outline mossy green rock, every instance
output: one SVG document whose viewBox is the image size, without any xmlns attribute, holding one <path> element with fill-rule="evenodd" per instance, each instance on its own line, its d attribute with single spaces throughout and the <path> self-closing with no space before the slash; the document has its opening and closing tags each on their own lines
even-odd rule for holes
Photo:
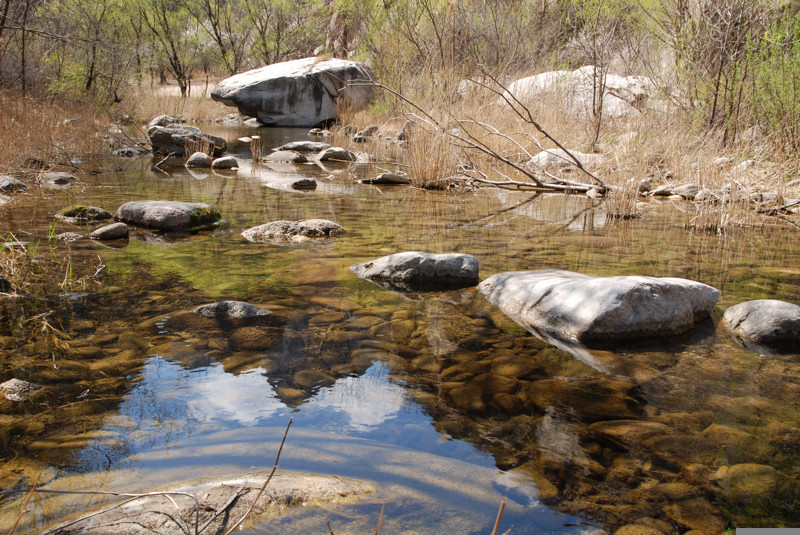
<svg viewBox="0 0 800 535">
<path fill-rule="evenodd" d="M 115 219 L 129 224 L 166 231 L 178 231 L 195 230 L 212 226 L 218 223 L 222 218 L 220 212 L 214 207 L 208 204 L 173 201 L 147 200 L 126 203 L 119 207 L 115 215 Z"/>
<path fill-rule="evenodd" d="M 62 209 L 55 217 L 62 218 L 67 218 L 81 220 L 103 220 L 113 218 L 112 214 L 105 209 L 93 206 L 76 205 Z"/>
</svg>

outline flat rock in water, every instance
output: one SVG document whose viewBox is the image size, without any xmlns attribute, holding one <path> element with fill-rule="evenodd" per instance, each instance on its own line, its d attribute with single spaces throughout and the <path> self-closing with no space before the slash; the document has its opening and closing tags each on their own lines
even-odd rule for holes
<svg viewBox="0 0 800 535">
<path fill-rule="evenodd" d="M 308 159 L 298 151 L 294 150 L 279 150 L 262 158 L 262 161 L 266 162 L 283 163 L 291 163 L 296 164 L 308 162 Z"/>
<path fill-rule="evenodd" d="M 41 174 L 41 180 L 47 184 L 58 185 L 67 185 L 76 182 L 77 178 L 73 174 L 66 172 L 46 172 Z"/>
<path fill-rule="evenodd" d="M 408 176 L 390 173 L 380 173 L 377 177 L 364 179 L 360 182 L 364 184 L 379 185 L 409 185 L 410 181 Z"/>
<path fill-rule="evenodd" d="M 129 235 L 129 227 L 125 223 L 119 222 L 98 228 L 89 235 L 90 239 L 101 240 L 114 240 L 127 238 Z"/>
<path fill-rule="evenodd" d="M 23 401 L 30 398 L 39 391 L 43 390 L 42 386 L 22 380 L 13 378 L 0 384 L 0 390 L 5 398 L 11 401 Z"/>
<path fill-rule="evenodd" d="M 375 486 L 356 480 L 329 476 L 278 474 L 272 477 L 264 492 L 259 491 L 265 486 L 269 472 L 259 472 L 233 477 L 198 480 L 160 491 L 173 493 L 168 500 L 165 495 L 156 493 L 126 502 L 124 507 L 114 504 L 50 531 L 54 535 L 80 534 L 85 535 L 136 535 L 157 533 L 161 535 L 186 535 L 186 525 L 191 526 L 190 533 L 209 522 L 203 533 L 224 533 L 252 509 L 239 529 L 247 529 L 257 522 L 279 514 L 288 507 L 305 507 L 355 503 L 362 497 L 376 491 Z M 190 496 L 200 500 L 199 521 L 195 513 L 197 501 Z M 217 516 L 215 511 L 225 511 Z"/>
<path fill-rule="evenodd" d="M 319 152 L 331 147 L 331 145 L 327 143 L 314 141 L 291 141 L 273 149 L 273 150 L 278 151 L 314 152 Z"/>
<path fill-rule="evenodd" d="M 341 226 L 332 221 L 321 219 L 312 219 L 294 222 L 283 220 L 268 223 L 242 231 L 242 236 L 249 241 L 266 243 L 293 240 L 301 240 L 305 238 L 338 237 L 344 235 L 345 231 Z"/>
<path fill-rule="evenodd" d="M 0 175 L 0 191 L 7 193 L 25 191 L 27 187 L 24 183 L 17 179 L 13 177 L 6 175 Z"/>
<path fill-rule="evenodd" d="M 742 338 L 760 344 L 790 343 L 800 341 L 800 306 L 779 300 L 753 300 L 730 307 L 724 312 L 722 320 L 733 333 Z"/>
<path fill-rule="evenodd" d="M 213 206 L 203 203 L 192 203 L 176 201 L 147 200 L 126 203 L 119 207 L 115 215 L 115 219 L 130 224 L 167 231 L 189 230 L 211 226 L 222 219 L 221 214 Z"/>
<path fill-rule="evenodd" d="M 317 189 L 317 182 L 312 179 L 306 178 L 304 179 L 299 179 L 291 183 L 291 188 L 295 190 L 311 191 Z"/>
<path fill-rule="evenodd" d="M 114 216 L 109 212 L 103 208 L 92 206 L 76 205 L 62 209 L 56 215 L 57 218 L 72 220 L 81 220 L 94 221 L 110 219 Z"/>
<path fill-rule="evenodd" d="M 357 156 L 352 152 L 346 149 L 339 147 L 329 147 L 316 155 L 315 160 L 322 161 L 342 161 L 349 162 L 358 160 Z"/>
<path fill-rule="evenodd" d="M 259 317 L 269 315 L 270 311 L 249 303 L 240 301 L 221 301 L 219 302 L 202 305 L 193 310 L 194 312 L 203 316 L 208 317 L 228 319 L 245 319 Z"/>
<path fill-rule="evenodd" d="M 419 290 L 454 289 L 476 285 L 479 279 L 479 263 L 473 255 L 456 253 L 444 254 L 433 254 L 412 251 L 393 254 L 371 261 L 351 266 L 351 270 L 360 277 L 380 284 L 390 289 L 402 291 Z"/>
<path fill-rule="evenodd" d="M 235 106 L 244 115 L 257 118 L 261 124 L 271 126 L 293 126 L 314 127 L 336 119 L 341 104 L 347 103 L 349 109 L 356 111 L 364 108 L 372 101 L 373 89 L 370 85 L 353 83 L 375 79 L 367 65 L 352 61 L 334 58 L 325 60 L 315 57 L 309 57 L 270 65 L 235 75 L 220 82 L 211 91 L 212 98 L 229 106 Z"/>
<path fill-rule="evenodd" d="M 521 325 L 543 331 L 558 338 L 571 338 L 583 341 L 614 340 L 673 334 L 688 330 L 699 320 L 709 315 L 719 298 L 720 291 L 704 284 L 684 279 L 635 276 L 598 277 L 560 270 L 542 270 L 500 273 L 485 280 L 478 287 L 488 300 Z"/>
<path fill-rule="evenodd" d="M 205 134 L 198 128 L 185 125 L 174 124 L 166 126 L 149 126 L 147 133 L 153 152 L 164 155 L 171 154 L 178 156 L 183 156 L 190 150 L 194 153 L 198 147 L 206 147 L 217 156 L 226 150 L 226 141 L 219 137 Z"/>
</svg>

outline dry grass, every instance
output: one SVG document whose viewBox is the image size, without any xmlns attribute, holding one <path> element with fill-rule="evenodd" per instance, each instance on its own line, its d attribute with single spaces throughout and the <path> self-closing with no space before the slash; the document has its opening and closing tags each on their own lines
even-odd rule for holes
<svg viewBox="0 0 800 535">
<path fill-rule="evenodd" d="M 131 97 L 122 103 L 124 113 L 134 118 L 136 122 L 145 124 L 155 117 L 165 114 L 190 122 L 198 123 L 211 122 L 235 112 L 234 109 L 213 100 L 199 88 L 186 98 L 181 98 L 177 88 L 173 86 L 152 87 L 148 86 L 141 86 L 133 92 Z"/>
<path fill-rule="evenodd" d="M 13 92 L 1 91 L 0 96 L 0 136 L 0 172 L 13 173 L 23 169 L 49 167 L 60 163 L 69 164 L 75 156 L 85 157 L 103 151 L 103 137 L 97 133 L 104 131 L 108 121 L 104 116 L 89 104 L 78 102 L 61 102 L 43 98 L 25 97 Z"/>
</svg>

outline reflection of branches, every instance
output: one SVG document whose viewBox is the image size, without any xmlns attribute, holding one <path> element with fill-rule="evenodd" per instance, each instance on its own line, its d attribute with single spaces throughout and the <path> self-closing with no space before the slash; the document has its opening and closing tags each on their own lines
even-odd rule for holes
<svg viewBox="0 0 800 535">
<path fill-rule="evenodd" d="M 214 511 L 213 515 L 201 525 L 200 511 L 201 507 L 200 499 L 192 493 L 177 491 L 166 491 L 143 493 L 124 493 L 109 491 L 76 491 L 41 489 L 34 484 L 31 489 L 19 489 L 0 492 L 0 496 L 15 493 L 27 493 L 19 518 L 7 535 L 12 535 L 20 524 L 23 514 L 27 509 L 27 504 L 34 493 L 70 495 L 99 495 L 121 497 L 127 499 L 115 504 L 62 525 L 45 533 L 45 535 L 53 535 L 64 532 L 66 528 L 118 509 L 137 499 L 152 497 L 161 497 L 167 499 L 177 511 L 177 516 L 164 511 L 155 510 L 151 512 L 169 518 L 185 535 L 201 535 L 216 520 L 223 514 L 230 511 L 235 502 L 244 494 L 248 481 L 245 479 L 224 505 Z M 272 479 L 277 469 L 279 460 L 292 422 L 291 418 L 288 423 L 271 472 L 242 516 L 225 531 L 225 535 L 229 535 L 238 528 L 243 521 L 250 515 Z M 194 518 L 191 523 L 185 518 L 180 505 L 176 502 L 175 497 L 182 497 L 190 499 L 193 503 L 192 509 Z"/>
</svg>

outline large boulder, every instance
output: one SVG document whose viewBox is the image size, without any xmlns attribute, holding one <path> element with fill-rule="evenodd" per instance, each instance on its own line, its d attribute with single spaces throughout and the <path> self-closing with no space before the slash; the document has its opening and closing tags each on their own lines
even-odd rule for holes
<svg viewBox="0 0 800 535">
<path fill-rule="evenodd" d="M 172 231 L 191 230 L 211 226 L 222 219 L 221 215 L 217 209 L 210 205 L 203 203 L 194 203 L 174 201 L 147 200 L 126 203 L 120 206 L 115 215 L 116 220 L 135 225 L 166 231 Z"/>
<path fill-rule="evenodd" d="M 695 322 L 707 316 L 716 304 L 720 294 L 718 290 L 704 284 L 679 278 L 658 278 L 639 276 L 598 277 L 561 270 L 542 270 L 500 273 L 487 279 L 477 287 L 490 302 L 524 326 L 545 332 L 559 338 L 571 338 L 583 341 L 612 340 L 679 333 L 690 329 Z"/>
<path fill-rule="evenodd" d="M 473 255 L 455 253 L 445 254 L 433 254 L 412 251 L 393 254 L 371 261 L 351 266 L 351 270 L 360 277 L 370 280 L 390 289 L 403 291 L 414 290 L 428 290 L 461 288 L 476 285 L 479 279 L 479 262 Z"/>
<path fill-rule="evenodd" d="M 800 306 L 783 301 L 766 299 L 744 302 L 727 309 L 723 315 L 723 323 L 735 334 L 744 340 L 766 345 L 796 342 L 800 341 Z"/>
<path fill-rule="evenodd" d="M 364 109 L 372 99 L 373 88 L 368 85 L 350 85 L 354 82 L 364 82 L 375 78 L 366 64 L 334 58 L 325 60 L 313 57 L 270 65 L 233 76 L 222 81 L 213 88 L 211 95 L 213 99 L 237 108 L 242 114 L 256 118 L 261 124 L 272 126 L 296 126 L 308 127 L 317 126 L 336 119 L 340 103 L 346 102 L 350 110 Z"/>
<path fill-rule="evenodd" d="M 189 151 L 193 154 L 202 148 L 203 153 L 207 147 L 216 157 L 226 151 L 226 141 L 219 137 L 205 134 L 198 128 L 180 124 L 169 124 L 165 126 L 153 125 L 148 128 L 147 133 L 153 152 L 157 154 L 183 156 Z"/>
<path fill-rule="evenodd" d="M 586 66 L 573 71 L 550 71 L 515 81 L 508 86 L 508 92 L 525 105 L 529 106 L 549 96 L 555 96 L 563 98 L 565 112 L 569 115 L 585 118 L 592 118 L 595 87 L 601 73 L 593 66 Z M 605 80 L 605 91 L 603 97 L 603 115 L 608 118 L 638 115 L 653 91 L 653 83 L 645 76 L 621 76 L 607 73 Z M 505 97 L 512 100 L 507 93 Z"/>
<path fill-rule="evenodd" d="M 322 219 L 311 219 L 294 222 L 295 221 L 280 220 L 253 227 L 242 232 L 242 236 L 249 241 L 254 242 L 270 243 L 288 241 L 300 241 L 310 238 L 337 237 L 344 235 L 345 231 L 341 226 L 334 222 Z"/>
</svg>

